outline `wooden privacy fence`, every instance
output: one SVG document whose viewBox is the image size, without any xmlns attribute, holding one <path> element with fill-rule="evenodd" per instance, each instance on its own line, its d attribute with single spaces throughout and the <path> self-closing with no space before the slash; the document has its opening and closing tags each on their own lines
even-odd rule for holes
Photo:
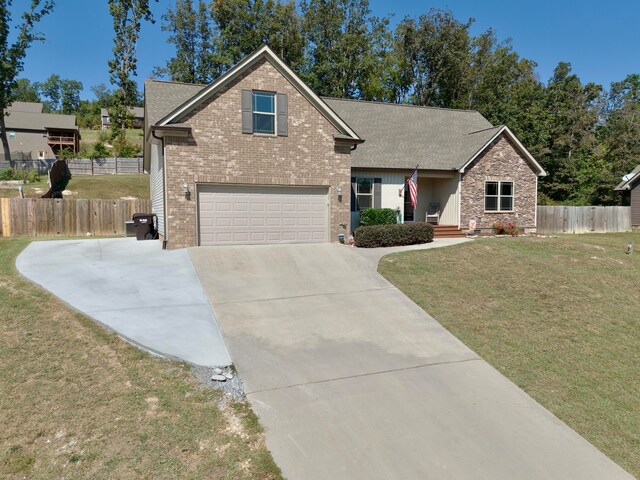
<svg viewBox="0 0 640 480">
<path fill-rule="evenodd" d="M 631 214 L 630 207 L 612 206 L 607 207 L 599 206 L 537 206 L 537 232 L 542 234 L 555 233 L 604 233 L 623 232 L 631 230 Z"/>
<path fill-rule="evenodd" d="M 115 174 L 144 174 L 143 158 L 112 158 L 75 158 L 65 160 L 72 175 L 92 175 Z M 12 168 L 18 170 L 26 170 L 35 169 L 40 175 L 46 175 L 56 159 L 35 160 L 30 159 L 26 160 L 13 160 L 9 162 L 0 161 L 0 170 L 4 168 Z"/>
<path fill-rule="evenodd" d="M 148 213 L 152 210 L 150 200 L 85 200 L 63 199 L 0 198 L 0 235 L 4 237 L 21 236 L 84 236 L 88 234 L 97 236 L 125 235 L 125 221 L 131 220 L 133 213 Z"/>
</svg>

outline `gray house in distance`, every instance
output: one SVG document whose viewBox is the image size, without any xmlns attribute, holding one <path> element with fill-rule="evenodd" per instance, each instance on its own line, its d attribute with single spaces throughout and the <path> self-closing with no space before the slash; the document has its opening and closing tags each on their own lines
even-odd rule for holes
<svg viewBox="0 0 640 480">
<path fill-rule="evenodd" d="M 43 113 L 43 103 L 15 102 L 7 108 L 5 122 L 12 160 L 39 160 L 59 158 L 62 152 L 66 151 L 74 154 L 78 152 L 80 137 L 75 115 L 65 115 L 49 113 Z M 0 143 L 0 154 L 4 156 L 4 149 Z"/>
<path fill-rule="evenodd" d="M 130 113 L 133 117 L 133 128 L 143 128 L 144 124 L 144 108 L 140 107 L 132 107 L 128 109 Z M 105 108 L 101 108 L 101 128 L 106 129 L 111 127 L 111 121 L 109 111 Z"/>
</svg>

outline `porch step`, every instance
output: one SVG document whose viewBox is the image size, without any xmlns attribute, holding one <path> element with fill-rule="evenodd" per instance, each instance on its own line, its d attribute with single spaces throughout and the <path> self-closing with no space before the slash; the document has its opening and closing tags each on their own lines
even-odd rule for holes
<svg viewBox="0 0 640 480">
<path fill-rule="evenodd" d="M 466 234 L 461 231 L 457 226 L 445 225 L 433 225 L 434 231 L 434 238 L 465 238 Z"/>
</svg>

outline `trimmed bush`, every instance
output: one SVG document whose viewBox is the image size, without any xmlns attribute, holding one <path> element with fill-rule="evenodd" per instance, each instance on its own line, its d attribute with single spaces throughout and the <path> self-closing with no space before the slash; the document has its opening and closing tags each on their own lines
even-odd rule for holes
<svg viewBox="0 0 640 480">
<path fill-rule="evenodd" d="M 418 223 L 387 225 L 382 225 L 362 226 L 356 229 L 354 233 L 355 241 L 355 246 L 366 248 L 385 247 L 428 243 L 433 241 L 433 227 L 427 223 L 417 222 Z"/>
<path fill-rule="evenodd" d="M 395 210 L 388 208 L 368 208 L 361 211 L 360 224 L 364 226 L 395 224 L 397 223 L 397 216 Z"/>
</svg>

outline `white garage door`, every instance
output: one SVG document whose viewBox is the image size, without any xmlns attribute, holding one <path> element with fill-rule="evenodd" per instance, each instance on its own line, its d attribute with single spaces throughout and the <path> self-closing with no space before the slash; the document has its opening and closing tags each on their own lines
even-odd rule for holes
<svg viewBox="0 0 640 480">
<path fill-rule="evenodd" d="M 291 243 L 319 243 L 328 241 L 328 188 L 242 186 L 220 185 L 198 186 L 199 238 L 201 245 L 256 244 Z"/>
</svg>

